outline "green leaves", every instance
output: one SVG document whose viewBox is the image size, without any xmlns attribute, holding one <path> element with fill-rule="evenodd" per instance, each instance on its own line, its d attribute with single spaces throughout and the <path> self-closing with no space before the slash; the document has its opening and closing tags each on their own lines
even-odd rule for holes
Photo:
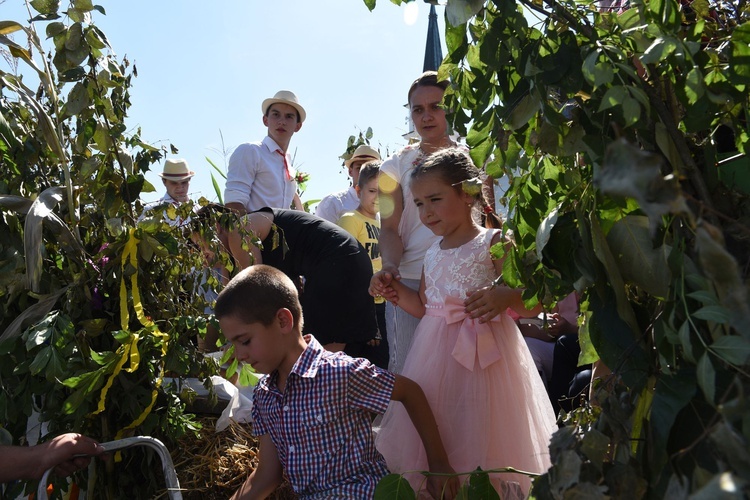
<svg viewBox="0 0 750 500">
<path fill-rule="evenodd" d="M 484 4 L 484 0 L 448 0 L 446 7 L 446 15 L 448 23 L 452 26 L 460 26 L 467 22 L 472 17 L 480 11 Z"/>
<path fill-rule="evenodd" d="M 615 223 L 607 236 L 607 242 L 611 248 L 621 274 L 626 282 L 633 283 L 653 296 L 660 298 L 666 298 L 672 277 L 666 260 L 672 248 L 664 244 L 654 248 L 648 229 L 648 218 L 641 216 L 629 215 Z"/>
<path fill-rule="evenodd" d="M 611 83 L 614 78 L 614 71 L 611 65 L 607 63 L 604 59 L 600 58 L 603 54 L 601 50 L 595 49 L 588 54 L 584 61 L 582 69 L 582 73 L 587 82 L 595 88 Z"/>
<path fill-rule="evenodd" d="M 701 312 L 705 319 L 711 319 L 719 323 L 729 322 L 746 340 L 750 340 L 750 332 L 745 326 L 750 319 L 750 307 L 748 303 L 748 293 L 747 288 L 740 278 L 741 274 L 736 260 L 723 245 L 722 236 L 711 224 L 704 223 L 696 230 L 696 245 L 699 255 L 699 261 L 706 277 L 710 280 L 717 294 L 722 307 L 721 311 L 717 310 L 718 306 L 706 306 L 696 313 Z"/>
<path fill-rule="evenodd" d="M 738 367 L 746 366 L 750 361 L 750 341 L 742 337 L 736 336 L 722 336 L 709 346 L 709 350 L 716 354 L 719 358 L 728 363 Z"/>
<path fill-rule="evenodd" d="M 685 90 L 689 105 L 690 104 L 695 104 L 705 93 L 705 86 L 703 82 L 703 76 L 700 69 L 693 67 L 687 74 L 685 80 Z"/>
<path fill-rule="evenodd" d="M 374 495 L 374 500 L 415 500 L 416 496 L 408 481 L 402 476 L 398 474 L 388 474 L 379 481 L 376 487 Z"/>
<path fill-rule="evenodd" d="M 662 176 L 661 171 L 661 162 L 660 158 L 633 145 L 623 138 L 608 145 L 602 168 L 594 175 L 594 183 L 604 193 L 609 195 L 630 197 L 637 200 L 642 210 L 649 216 L 652 235 L 661 221 L 661 216 L 669 213 L 678 214 L 685 214 L 689 213 L 677 181 L 673 176 Z"/>
<path fill-rule="evenodd" d="M 648 101 L 644 93 L 636 87 L 628 86 L 613 86 L 608 89 L 603 98 L 598 111 L 601 112 L 610 108 L 619 107 L 623 116 L 624 126 L 629 127 L 634 125 L 640 120 L 642 111 L 642 104 L 648 111 Z"/>
<path fill-rule="evenodd" d="M 676 39 L 669 37 L 667 38 L 657 38 L 645 52 L 641 58 L 641 62 L 644 64 L 652 64 L 662 62 L 677 49 L 678 43 Z"/>
<path fill-rule="evenodd" d="M 539 103 L 535 96 L 530 93 L 524 95 L 517 101 L 513 104 L 508 114 L 506 123 L 511 130 L 516 130 L 527 125 L 529 121 L 539 110 Z"/>
<path fill-rule="evenodd" d="M 41 14 L 46 15 L 52 15 L 57 13 L 59 6 L 59 0 L 31 0 L 29 3 L 35 10 Z"/>
<path fill-rule="evenodd" d="M 139 192 L 153 188 L 142 177 L 164 152 L 139 140 L 140 130 L 129 134 L 125 121 L 130 104 L 128 64 L 114 60 L 104 33 L 90 23 L 92 11 L 104 12 L 89 0 L 75 0 L 65 13 L 69 19 L 58 23 L 58 2 L 34 0 L 33 6 L 39 13 L 28 28 L 11 21 L 0 22 L 0 42 L 19 63 L 17 75 L 0 72 L 4 99 L 0 100 L 0 149 L 4 173 L 0 183 L 0 326 L 3 361 L 0 366 L 3 387 L 13 387 L 13 391 L 0 391 L 0 412 L 4 425 L 17 437 L 24 434 L 32 403 L 52 429 L 69 429 L 111 440 L 115 432 L 133 424 L 136 433 L 157 429 L 166 441 L 193 427 L 178 398 L 166 397 L 158 381 L 166 365 L 175 377 L 207 377 L 210 367 L 197 352 L 189 337 L 205 327 L 205 321 L 186 321 L 204 311 L 206 299 L 192 296 L 200 278 L 193 271 L 203 265 L 202 257 L 188 246 L 181 231 L 160 221 L 134 226 Z M 99 473 L 97 489 L 104 489 L 104 481 L 114 481 L 108 486 L 144 497 L 154 496 L 148 489 L 154 474 L 144 462 L 142 484 L 121 488 L 118 480 Z M 32 90 L 25 85 L 23 75 L 30 68 L 41 83 Z M 32 51 L 13 42 L 7 35 L 13 33 L 27 35 Z M 111 385 L 110 397 L 99 398 L 99 391 L 109 381 Z M 115 361 L 123 361 L 122 370 L 112 378 Z M 141 415 L 148 416 L 139 427 L 132 423 Z M 41 42 L 35 33 L 40 32 L 52 39 Z M 161 402 L 151 407 L 154 390 Z M 90 416 L 101 401 L 101 414 Z M 120 342 L 128 342 L 128 352 L 121 348 Z"/>
</svg>

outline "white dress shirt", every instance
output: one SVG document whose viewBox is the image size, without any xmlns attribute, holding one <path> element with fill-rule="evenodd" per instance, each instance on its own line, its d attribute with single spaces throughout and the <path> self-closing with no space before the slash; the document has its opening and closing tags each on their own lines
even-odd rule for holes
<svg viewBox="0 0 750 500">
<path fill-rule="evenodd" d="M 273 139 L 267 136 L 262 142 L 246 143 L 239 145 L 232 154 L 229 161 L 224 197 L 224 204 L 234 202 L 241 203 L 248 212 L 257 210 L 264 207 L 287 209 L 291 207 L 297 187 L 295 179 L 296 173 L 291 166 L 291 160 L 288 154 L 285 155 L 289 169 L 291 179 L 287 179 L 283 156 L 275 151 L 280 149 Z"/>
<path fill-rule="evenodd" d="M 354 187 L 349 187 L 348 189 L 340 192 L 330 194 L 324 197 L 319 203 L 316 208 L 315 215 L 336 224 L 343 214 L 355 210 L 359 205 L 359 198 Z"/>
</svg>

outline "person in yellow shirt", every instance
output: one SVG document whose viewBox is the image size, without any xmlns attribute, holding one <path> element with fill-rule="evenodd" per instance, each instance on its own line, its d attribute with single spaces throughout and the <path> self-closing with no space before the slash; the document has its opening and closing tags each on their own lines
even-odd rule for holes
<svg viewBox="0 0 750 500">
<path fill-rule="evenodd" d="M 361 167 L 357 184 L 355 188 L 360 201 L 358 207 L 353 211 L 347 212 L 342 215 L 337 224 L 357 239 L 367 252 L 372 262 L 373 272 L 381 271 L 382 263 L 379 246 L 380 220 L 378 210 L 378 187 L 377 178 L 379 173 L 380 161 L 370 161 Z M 385 298 L 376 296 L 375 300 L 376 314 L 380 339 L 374 339 L 368 343 L 368 359 L 381 368 L 387 368 L 389 359 L 385 317 Z"/>
</svg>

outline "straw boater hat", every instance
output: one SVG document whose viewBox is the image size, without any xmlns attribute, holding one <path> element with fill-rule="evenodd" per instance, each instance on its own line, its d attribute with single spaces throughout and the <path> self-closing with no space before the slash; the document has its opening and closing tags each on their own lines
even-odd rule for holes
<svg viewBox="0 0 750 500">
<path fill-rule="evenodd" d="M 163 172 L 159 174 L 163 179 L 176 181 L 189 179 L 195 175 L 195 172 L 189 169 L 187 161 L 183 159 L 166 159 Z"/>
<path fill-rule="evenodd" d="M 265 116 L 269 107 L 276 103 L 282 103 L 287 104 L 295 108 L 299 114 L 300 123 L 304 122 L 306 115 L 304 108 L 299 104 L 297 96 L 292 91 L 281 90 L 276 93 L 273 98 L 265 99 L 262 103 L 262 109 L 264 116 Z"/>
<path fill-rule="evenodd" d="M 374 149 L 368 145 L 359 145 L 353 153 L 351 157 L 343 162 L 348 169 L 352 163 L 357 161 L 368 162 L 374 160 L 381 160 L 381 157 L 377 150 Z"/>
</svg>

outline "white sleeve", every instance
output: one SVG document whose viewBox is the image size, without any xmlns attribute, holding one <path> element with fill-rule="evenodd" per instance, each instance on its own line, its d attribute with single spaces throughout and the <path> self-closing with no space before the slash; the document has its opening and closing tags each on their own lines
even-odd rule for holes
<svg viewBox="0 0 750 500">
<path fill-rule="evenodd" d="M 224 203 L 236 202 L 241 204 L 247 208 L 250 199 L 250 195 L 256 174 L 258 160 L 254 145 L 247 143 L 238 146 L 232 154 L 229 161 L 227 175 L 224 193 Z"/>
<path fill-rule="evenodd" d="M 383 161 L 380 167 L 380 173 L 384 173 L 388 175 L 396 180 L 400 183 L 402 173 L 401 172 L 399 159 L 396 154 L 395 154 Z"/>
<path fill-rule="evenodd" d="M 315 215 L 326 220 L 330 222 L 337 223 L 338 219 L 336 208 L 336 200 L 335 196 L 331 195 L 327 195 L 319 202 L 317 206 L 315 211 Z"/>
</svg>

